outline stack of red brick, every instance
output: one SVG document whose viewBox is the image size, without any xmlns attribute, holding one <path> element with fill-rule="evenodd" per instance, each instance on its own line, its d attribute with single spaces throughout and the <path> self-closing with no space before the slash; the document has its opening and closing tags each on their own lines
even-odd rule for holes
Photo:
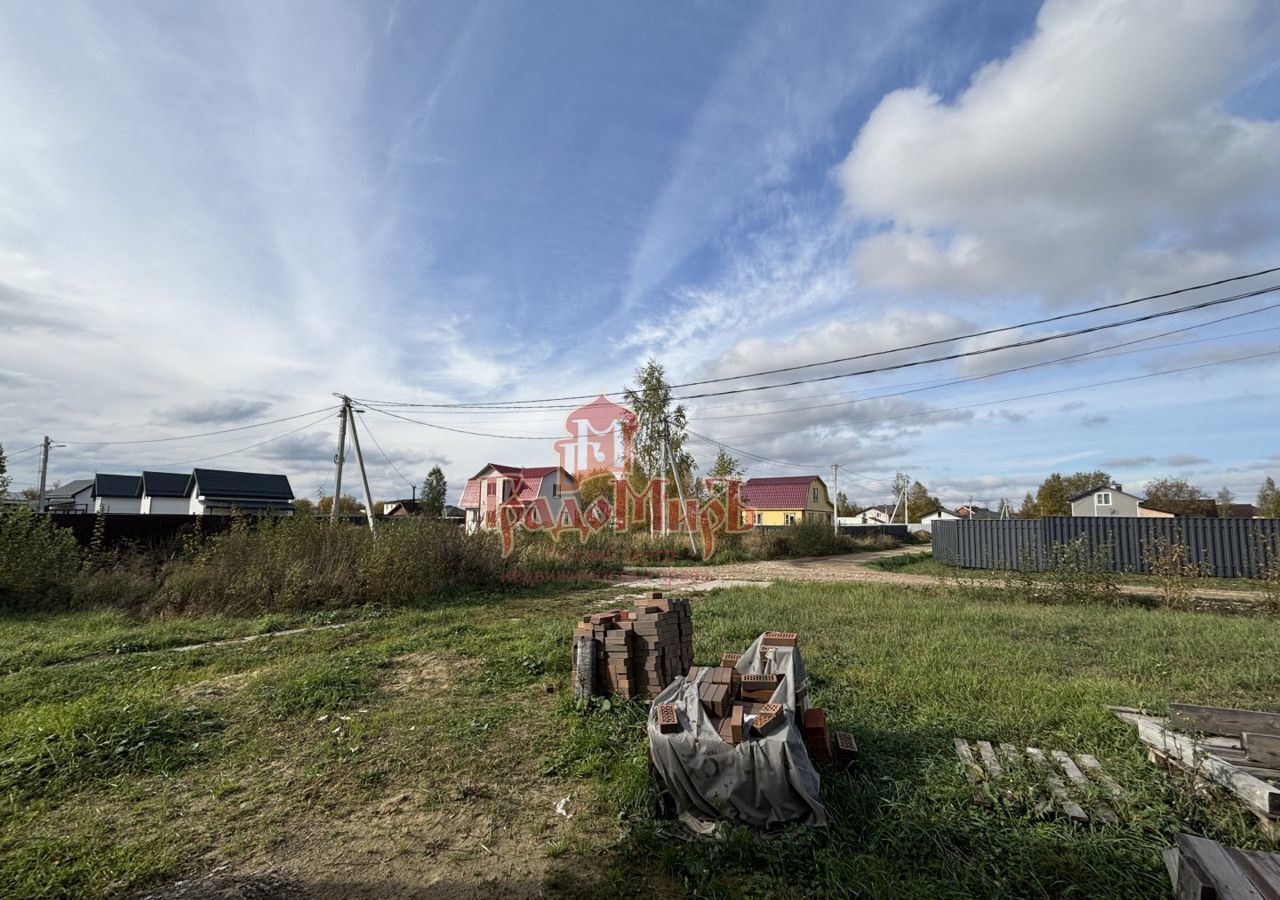
<svg viewBox="0 0 1280 900">
<path fill-rule="evenodd" d="M 707 669 L 699 687 L 699 700 L 723 740 L 735 746 L 755 734 L 766 734 L 786 723 L 786 711 L 781 704 L 769 702 L 784 676 L 777 674 L 740 675 L 734 667 L 740 654 L 723 654 L 719 666 Z M 822 708 L 811 708 L 804 711 L 799 723 L 812 759 L 826 761 L 832 759 L 831 738 Z M 767 657 L 776 647 L 796 647 L 796 633 L 766 632 L 761 649 L 762 658 Z M 657 710 L 659 728 L 662 733 L 677 733 L 682 727 L 674 704 L 661 704 Z M 856 753 L 856 742 L 850 733 L 836 732 L 837 754 L 847 758 Z M 704 671 L 701 667 L 690 667 L 686 677 L 692 682 Z M 797 687 L 797 702 L 801 709 L 807 686 Z"/>
<path fill-rule="evenodd" d="M 688 600 L 664 599 L 660 592 L 652 592 L 649 597 L 630 608 L 585 615 L 575 630 L 574 638 L 592 638 L 595 646 L 595 674 L 594 693 L 629 700 L 635 698 L 652 699 L 690 665 L 693 653 L 693 630 Z"/>
</svg>

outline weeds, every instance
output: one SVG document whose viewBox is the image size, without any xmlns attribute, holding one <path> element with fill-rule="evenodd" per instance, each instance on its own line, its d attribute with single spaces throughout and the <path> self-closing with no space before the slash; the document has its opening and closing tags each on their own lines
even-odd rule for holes
<svg viewBox="0 0 1280 900">
<path fill-rule="evenodd" d="M 1191 608 L 1194 589 L 1198 580 L 1212 574 L 1212 568 L 1207 558 L 1192 560 L 1190 548 L 1181 540 L 1181 531 L 1175 528 L 1172 538 L 1160 535 L 1149 541 L 1143 541 L 1142 558 L 1158 585 L 1161 602 L 1168 608 L 1181 609 Z"/>
<path fill-rule="evenodd" d="M 1042 569 L 1029 553 L 1024 553 L 1016 569 L 1008 570 L 1004 576 L 1004 587 L 1014 596 L 1036 602 L 1075 604 L 1117 604 L 1120 599 L 1120 576 L 1113 570 L 1112 549 L 1108 543 L 1091 548 L 1085 535 L 1081 535 L 1064 544 L 1055 542 Z"/>
</svg>

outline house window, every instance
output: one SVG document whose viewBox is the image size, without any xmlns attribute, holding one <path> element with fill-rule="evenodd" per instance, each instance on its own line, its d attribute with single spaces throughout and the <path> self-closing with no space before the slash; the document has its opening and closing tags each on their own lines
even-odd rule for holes
<svg viewBox="0 0 1280 900">
<path fill-rule="evenodd" d="M 1096 503 L 1100 506 L 1112 506 L 1112 494 L 1109 492 L 1101 492 L 1096 495 Z"/>
<path fill-rule="evenodd" d="M 789 525 L 794 525 L 796 521 L 796 515 L 793 513 L 786 513 L 784 516 L 784 524 Z"/>
<path fill-rule="evenodd" d="M 815 486 L 812 489 L 812 500 L 817 503 L 818 500 L 818 490 Z"/>
<path fill-rule="evenodd" d="M 552 497 L 556 498 L 560 496 L 559 491 L 559 484 L 552 484 Z"/>
<path fill-rule="evenodd" d="M 763 524 L 763 518 L 762 513 L 758 512 L 754 514 L 754 524 L 759 525 Z"/>
<path fill-rule="evenodd" d="M 491 497 L 496 496 L 496 483 L 492 481 L 487 483 L 487 494 Z"/>
</svg>

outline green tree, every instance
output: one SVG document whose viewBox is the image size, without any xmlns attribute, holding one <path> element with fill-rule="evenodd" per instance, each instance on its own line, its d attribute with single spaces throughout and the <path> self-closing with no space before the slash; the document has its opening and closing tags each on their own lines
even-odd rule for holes
<svg viewBox="0 0 1280 900">
<path fill-rule="evenodd" d="M 728 453 L 724 448 L 720 448 L 708 474 L 707 479 L 740 480 L 744 472 L 740 460 Z M 722 483 L 712 485 L 710 494 L 723 502 L 727 495 L 727 486 Z"/>
<path fill-rule="evenodd" d="M 1029 490 L 1025 495 L 1021 505 L 1016 514 L 1018 518 L 1029 519 L 1037 518 L 1039 514 L 1037 503 L 1035 498 Z"/>
<path fill-rule="evenodd" d="M 293 505 L 298 513 L 305 515 L 310 515 L 314 514 L 316 505 L 310 498 L 300 497 L 293 500 Z"/>
<path fill-rule="evenodd" d="M 841 491 L 837 494 L 836 502 L 837 508 L 837 515 L 842 517 L 855 515 L 858 510 L 857 504 L 849 500 L 845 492 Z"/>
<path fill-rule="evenodd" d="M 342 494 L 339 500 L 338 515 L 343 516 L 363 515 L 365 511 L 364 505 L 353 496 L 348 494 Z M 333 499 L 331 495 L 321 497 L 316 504 L 316 512 L 323 516 L 328 516 L 333 508 Z"/>
<path fill-rule="evenodd" d="M 1267 476 L 1259 490 L 1256 501 L 1259 516 L 1265 518 L 1280 518 L 1280 491 L 1273 477 Z"/>
<path fill-rule="evenodd" d="M 447 482 L 440 465 L 432 467 L 425 479 L 422 488 L 420 507 L 422 515 L 433 518 L 443 517 L 447 494 Z"/>
<path fill-rule="evenodd" d="M 631 464 L 633 472 L 644 478 L 664 477 L 670 480 L 677 476 L 686 493 L 692 491 L 695 462 L 684 446 L 687 436 L 687 414 L 682 404 L 673 404 L 670 387 L 666 380 L 663 366 L 650 358 L 636 373 L 637 388 L 624 391 L 624 400 L 635 416 L 635 421 L 627 428 L 631 441 Z M 666 455 L 668 442 L 670 446 L 670 455 Z"/>
<path fill-rule="evenodd" d="M 602 496 L 612 504 L 615 498 L 615 478 L 613 473 L 606 469 L 586 471 L 578 480 L 578 502 L 581 510 L 586 510 Z"/>
<path fill-rule="evenodd" d="M 1182 477 L 1168 476 L 1149 481 L 1146 486 L 1146 505 L 1154 509 L 1179 515 L 1194 515 L 1202 512 L 1206 496 L 1203 490 Z"/>
<path fill-rule="evenodd" d="M 7 461 L 2 444 L 0 444 L 0 496 L 4 495 L 9 489 L 11 483 L 11 479 L 7 472 Z"/>
<path fill-rule="evenodd" d="M 919 522 L 922 516 L 939 509 L 941 505 L 937 498 L 931 495 L 925 486 L 919 481 L 913 481 L 907 492 L 905 509 L 900 511 L 900 515 L 909 514 L 912 522 Z"/>
<path fill-rule="evenodd" d="M 1233 493 L 1224 485 L 1218 493 L 1215 501 L 1218 511 L 1219 518 L 1229 518 L 1234 498 Z"/>
<path fill-rule="evenodd" d="M 1039 516 L 1070 515 L 1071 511 L 1070 504 L 1071 498 L 1112 483 L 1110 474 L 1100 471 L 1078 472 L 1065 476 L 1055 472 L 1045 479 L 1037 490 L 1035 500 L 1036 511 Z"/>
</svg>

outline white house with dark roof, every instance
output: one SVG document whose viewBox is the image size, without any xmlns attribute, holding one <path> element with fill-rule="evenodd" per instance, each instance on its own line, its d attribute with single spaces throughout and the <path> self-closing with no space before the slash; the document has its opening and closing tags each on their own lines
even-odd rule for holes
<svg viewBox="0 0 1280 900">
<path fill-rule="evenodd" d="M 189 514 L 196 515 L 230 514 L 237 510 L 244 513 L 289 516 L 295 511 L 292 501 L 294 497 L 288 478 L 282 474 L 252 473 L 198 468 L 193 470 L 187 490 Z"/>
<path fill-rule="evenodd" d="M 95 500 L 93 493 L 96 479 L 76 479 L 46 492 L 44 500 L 45 511 L 60 513 L 88 513 L 95 508 Z"/>
<path fill-rule="evenodd" d="M 190 501 L 188 494 L 191 478 L 190 474 L 143 471 L 141 478 L 141 496 L 140 511 L 144 514 L 172 514 L 185 515 L 190 514 Z"/>
<path fill-rule="evenodd" d="M 93 513 L 128 514 L 137 514 L 141 512 L 141 477 L 110 474 L 95 474 L 92 494 L 94 501 Z"/>
</svg>

